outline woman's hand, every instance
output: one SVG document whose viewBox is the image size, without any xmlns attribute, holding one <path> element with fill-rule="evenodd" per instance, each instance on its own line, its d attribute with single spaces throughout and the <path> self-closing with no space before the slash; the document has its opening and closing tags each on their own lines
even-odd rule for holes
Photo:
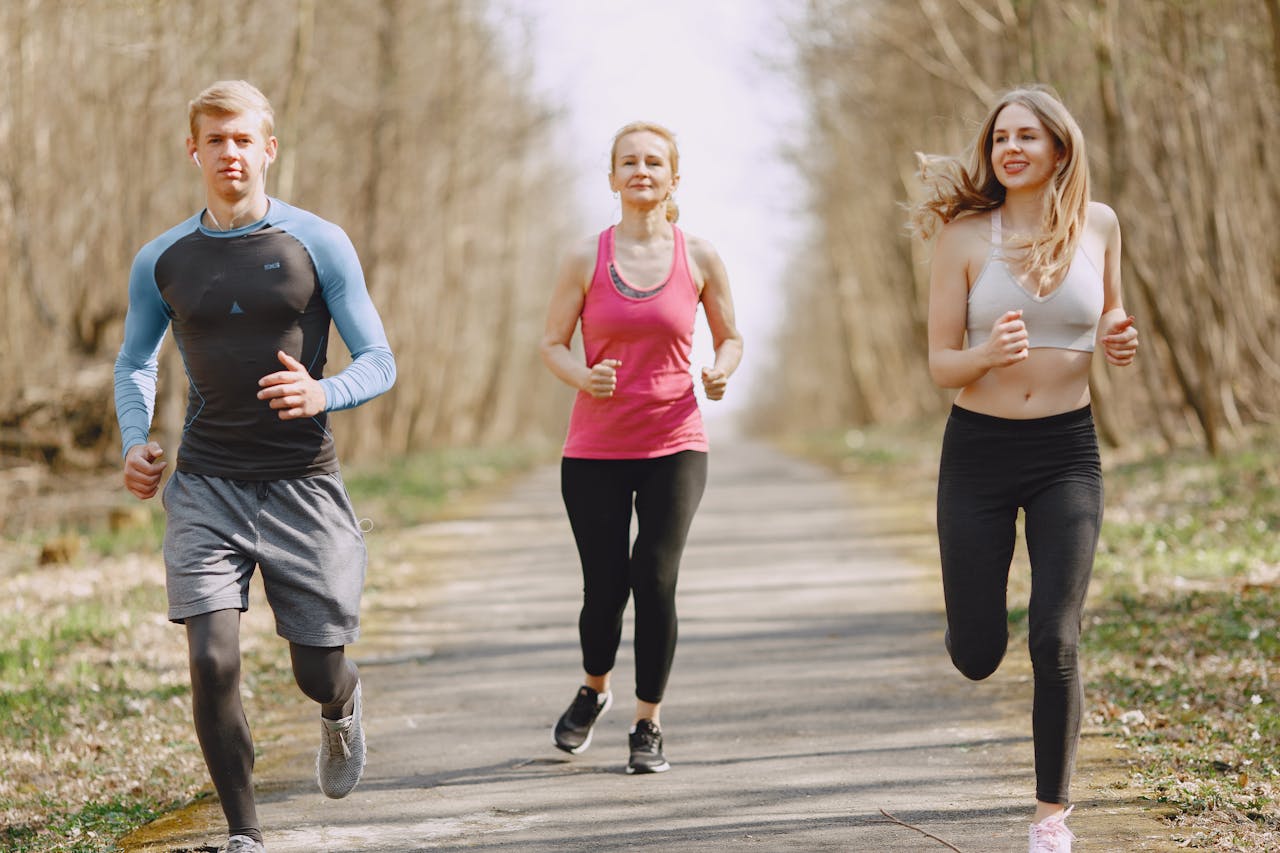
<svg viewBox="0 0 1280 853">
<path fill-rule="evenodd" d="M 596 399 L 605 399 L 613 396 L 617 382 L 616 378 L 617 368 L 621 366 L 621 361 L 613 359 L 603 359 L 591 368 L 587 381 L 582 389 Z"/>
<path fill-rule="evenodd" d="M 991 362 L 990 367 L 1006 367 L 1025 360 L 1029 356 L 1028 335 L 1021 310 L 1010 310 L 1003 315 L 995 322 L 985 347 Z"/>
<path fill-rule="evenodd" d="M 723 369 L 711 367 L 703 367 L 700 371 L 706 397 L 710 400 L 722 400 L 727 386 L 728 376 Z"/>
<path fill-rule="evenodd" d="M 1107 329 L 1102 339 L 1105 355 L 1109 363 L 1118 366 L 1127 366 L 1133 362 L 1138 348 L 1138 332 L 1135 325 L 1135 318 L 1130 314 Z"/>
</svg>

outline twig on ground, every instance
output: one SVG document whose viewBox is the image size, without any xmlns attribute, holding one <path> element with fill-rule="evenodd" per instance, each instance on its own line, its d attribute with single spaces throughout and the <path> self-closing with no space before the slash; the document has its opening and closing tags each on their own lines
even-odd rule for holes
<svg viewBox="0 0 1280 853">
<path fill-rule="evenodd" d="M 922 829 L 899 819 L 881 808 L 880 813 L 894 823 L 901 826 L 917 831 L 925 836 L 938 842 L 956 853 L 964 853 L 961 849 L 957 847 L 945 840 Z"/>
</svg>

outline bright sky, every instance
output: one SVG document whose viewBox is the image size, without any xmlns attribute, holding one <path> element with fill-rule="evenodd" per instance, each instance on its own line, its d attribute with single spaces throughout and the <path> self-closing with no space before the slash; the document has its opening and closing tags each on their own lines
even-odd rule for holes
<svg viewBox="0 0 1280 853">
<path fill-rule="evenodd" d="M 565 148 L 568 162 L 580 165 L 570 177 L 589 232 L 616 222 L 619 210 L 607 184 L 609 146 L 616 129 L 633 120 L 653 120 L 675 131 L 680 149 L 680 227 L 713 242 L 727 266 L 747 355 L 723 403 L 702 406 L 708 420 L 729 413 L 748 401 L 753 383 L 770 356 L 770 335 L 782 310 L 786 262 L 800 233 L 801 182 L 783 162 L 783 147 L 799 137 L 800 106 L 784 68 L 788 55 L 783 16 L 795 7 L 787 0 L 497 0 L 530 21 L 536 65 L 535 90 L 567 113 Z M 694 371 L 711 361 L 710 337 L 700 316 L 695 340 Z"/>
</svg>

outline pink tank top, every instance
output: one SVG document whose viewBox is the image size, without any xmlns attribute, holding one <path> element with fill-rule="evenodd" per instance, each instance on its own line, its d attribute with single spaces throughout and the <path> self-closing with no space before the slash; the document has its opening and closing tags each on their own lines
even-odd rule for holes
<svg viewBox="0 0 1280 853">
<path fill-rule="evenodd" d="M 596 265 L 581 314 L 582 337 L 588 366 L 607 358 L 620 360 L 614 396 L 599 400 L 582 391 L 576 395 L 563 454 L 571 458 L 606 459 L 654 458 L 686 450 L 707 451 L 708 445 L 695 395 L 691 370 L 691 349 L 699 292 L 689 270 L 683 233 L 673 225 L 674 255 L 669 274 L 662 283 L 648 290 L 633 289 L 618 272 L 614 260 L 614 227 L 604 230 L 599 237 Z"/>
</svg>

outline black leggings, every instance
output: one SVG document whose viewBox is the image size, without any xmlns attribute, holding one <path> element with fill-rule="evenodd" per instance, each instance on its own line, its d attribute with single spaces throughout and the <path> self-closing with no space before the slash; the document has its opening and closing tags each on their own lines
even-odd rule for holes
<svg viewBox="0 0 1280 853">
<path fill-rule="evenodd" d="M 229 609 L 186 618 L 195 728 L 209 772 L 228 823 L 229 835 L 245 835 L 262 842 L 252 785 L 254 757 L 252 738 L 240 697 L 239 610 Z M 358 676 L 356 666 L 344 655 L 344 647 L 320 648 L 290 643 L 294 678 L 305 695 L 322 705 L 322 715 L 334 719 L 344 716 L 346 703 L 352 700 Z"/>
<path fill-rule="evenodd" d="M 635 637 L 636 697 L 644 702 L 659 703 L 663 697 L 674 654 L 677 635 L 675 595 L 679 565 L 691 523 L 702 496 L 707 476 L 707 453 L 698 451 L 684 451 L 658 458 L 606 460 L 566 458 L 562 460 L 562 494 L 582 564 L 584 600 L 578 623 L 584 670 L 595 677 L 612 672 L 621 638 L 623 615 L 630 594 L 635 596 Z M 633 547 L 629 539 L 633 503 L 639 530 Z"/>
<path fill-rule="evenodd" d="M 947 648 L 956 667 L 968 678 L 979 680 L 993 674 L 1005 653 L 1008 639 L 1007 586 L 1016 533 L 1015 522 L 1019 506 L 1025 510 L 1024 528 L 1032 575 L 1028 617 L 1030 654 L 1034 672 L 1033 727 L 1037 800 L 1066 804 L 1081 720 L 1083 693 L 1077 658 L 1082 613 L 1102 518 L 1103 492 L 1098 447 L 1089 406 L 1072 412 L 1029 420 L 1008 420 L 953 407 L 945 430 L 938 483 L 937 516 L 947 620 Z"/>
</svg>

